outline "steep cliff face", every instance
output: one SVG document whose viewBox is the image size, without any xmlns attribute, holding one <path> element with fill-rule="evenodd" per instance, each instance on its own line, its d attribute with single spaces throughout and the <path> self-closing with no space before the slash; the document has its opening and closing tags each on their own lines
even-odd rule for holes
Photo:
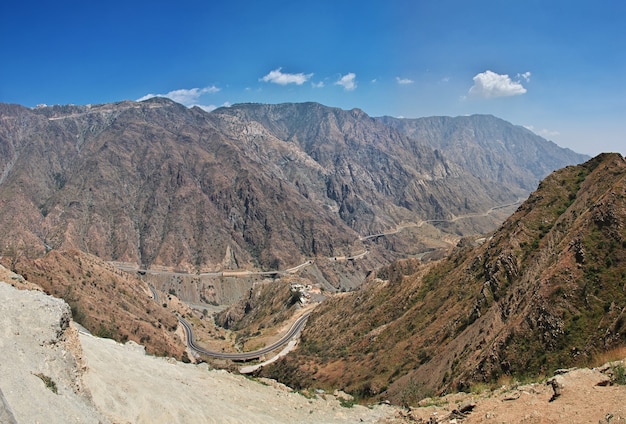
<svg viewBox="0 0 626 424">
<path fill-rule="evenodd" d="M 299 350 L 263 372 L 295 384 L 317 384 L 342 388 L 365 397 L 387 398 L 399 403 L 410 403 L 435 392 L 467 388 L 475 381 L 494 381 L 501 375 L 541 375 L 560 367 L 587 364 L 595 353 L 626 345 L 626 161 L 618 154 L 604 154 L 581 165 L 564 168 L 547 177 L 525 203 L 490 237 L 480 246 L 472 247 L 472 240 L 463 240 L 450 257 L 436 264 L 421 265 L 414 261 L 396 263 L 381 271 L 358 291 L 326 302 L 310 317 Z"/>
<path fill-rule="evenodd" d="M 96 409 L 89 392 L 82 380 L 84 365 L 82 361 L 82 351 L 78 338 L 78 332 L 70 326 L 71 317 L 70 308 L 61 300 L 50 297 L 41 292 L 16 290 L 3 280 L 4 269 L 0 265 L 0 295 L 2 299 L 0 306 L 0 323 L 2 330 L 0 338 L 3 360 L 0 372 L 0 421 L 9 424 L 29 422 L 65 423 L 73 421 L 88 423 L 105 423 L 109 422 L 105 415 Z"/>
</svg>

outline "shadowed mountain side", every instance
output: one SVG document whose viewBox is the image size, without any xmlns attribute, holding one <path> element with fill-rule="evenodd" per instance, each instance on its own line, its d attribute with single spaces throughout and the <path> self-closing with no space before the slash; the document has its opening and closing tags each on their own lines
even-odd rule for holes
<svg viewBox="0 0 626 424">
<path fill-rule="evenodd" d="M 78 248 L 106 259 L 189 269 L 243 268 L 257 266 L 275 269 L 283 263 L 300 263 L 303 257 L 330 253 L 352 243 L 358 236 L 333 213 L 303 197 L 295 188 L 247 157 L 240 141 L 228 139 L 211 125 L 204 111 L 191 110 L 162 98 L 151 102 L 105 105 L 99 108 L 53 108 L 31 111 L 21 108 L 19 112 L 37 123 L 3 137 L 3 141 L 14 137 L 20 150 L 11 161 L 14 165 L 0 188 L 1 227 L 35 249 L 67 247 Z M 2 122 L 20 119 L 18 113 Z"/>
<path fill-rule="evenodd" d="M 496 204 L 503 204 L 516 198 L 515 194 L 505 188 L 476 178 L 429 147 L 418 145 L 398 131 L 370 117 L 358 109 L 347 111 L 314 103 L 272 105 L 242 104 L 214 111 L 211 116 L 220 118 L 220 127 L 225 133 L 249 135 L 252 144 L 265 145 L 268 139 L 276 139 L 296 153 L 286 157 L 272 155 L 266 159 L 281 169 L 284 176 L 306 196 L 325 203 L 338 212 L 342 220 L 362 235 L 374 234 L 394 226 L 403 221 L 415 221 L 416 217 L 448 219 L 454 216 L 485 209 Z M 309 163 L 316 167 L 317 173 L 306 172 Z"/>
</svg>

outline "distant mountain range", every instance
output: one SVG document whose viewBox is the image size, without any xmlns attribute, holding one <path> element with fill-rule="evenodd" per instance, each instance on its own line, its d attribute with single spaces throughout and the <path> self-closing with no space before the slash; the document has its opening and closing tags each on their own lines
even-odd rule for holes
<svg viewBox="0 0 626 424">
<path fill-rule="evenodd" d="M 309 258 L 340 256 L 363 250 L 359 238 L 423 220 L 446 219 L 484 211 L 526 196 L 546 174 L 557 168 L 581 162 L 587 157 L 560 148 L 525 129 L 490 116 L 404 120 L 370 117 L 358 109 L 347 111 L 314 103 L 268 105 L 241 104 L 208 113 L 198 108 L 190 109 L 161 97 L 146 101 L 84 106 L 56 106 L 31 109 L 16 105 L 0 104 L 0 230 L 15 248 L 33 257 L 51 249 L 78 249 L 104 259 L 190 271 L 229 269 L 281 269 L 302 263 Z M 492 222 L 472 229 L 486 231 L 496 226 Z"/>
<path fill-rule="evenodd" d="M 458 164 L 475 176 L 483 180 L 498 182 L 513 189 L 520 189 L 526 192 L 535 190 L 538 182 L 551 172 L 564 166 L 564 161 L 573 164 L 579 163 L 587 158 L 568 149 L 564 149 L 522 127 L 513 125 L 491 115 L 474 115 L 455 117 L 428 117 L 416 119 L 399 119 L 387 117 L 379 118 L 384 123 L 400 130 L 410 138 L 422 141 L 430 147 L 440 151 L 450 160 Z"/>
</svg>

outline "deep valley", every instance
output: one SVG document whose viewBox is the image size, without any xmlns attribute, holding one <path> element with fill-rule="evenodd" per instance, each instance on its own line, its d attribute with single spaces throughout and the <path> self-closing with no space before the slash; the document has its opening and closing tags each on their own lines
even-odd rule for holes
<svg viewBox="0 0 626 424">
<path fill-rule="evenodd" d="M 158 97 L 145 101 L 83 106 L 25 107 L 0 103 L 0 263 L 21 277 L 10 277 L 15 288 L 41 291 L 66 301 L 73 320 L 96 336 L 144 345 L 148 353 L 235 371 L 273 357 L 283 346 L 247 365 L 199 352 L 252 352 L 281 338 L 298 317 L 309 314 L 296 347 L 272 363 L 254 370 L 252 378 L 271 378 L 300 391 L 346 392 L 353 403 L 387 402 L 406 408 L 415 407 L 426 397 L 473 390 L 478 384 L 494 388 L 501 382 L 539 380 L 560 368 L 593 366 L 600 356 L 626 347 L 626 160 L 617 152 L 590 158 L 562 148 L 522 127 L 485 115 L 407 119 L 369 116 L 359 109 L 343 110 L 315 103 L 239 104 L 207 112 Z"/>
</svg>

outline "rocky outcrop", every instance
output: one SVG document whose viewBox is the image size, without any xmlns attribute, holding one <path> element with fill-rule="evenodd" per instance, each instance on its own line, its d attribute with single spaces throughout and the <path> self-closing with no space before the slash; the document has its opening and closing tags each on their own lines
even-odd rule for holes
<svg viewBox="0 0 626 424">
<path fill-rule="evenodd" d="M 71 315 L 69 306 L 61 300 L 50 297 L 41 292 L 18 290 L 6 283 L 0 282 L 0 349 L 2 356 L 0 367 L 0 421 L 10 423 L 44 422 L 61 424 L 70 422 L 101 423 L 109 422 L 93 405 L 89 392 L 82 382 L 84 367 L 77 331 L 70 326 Z"/>
</svg>

